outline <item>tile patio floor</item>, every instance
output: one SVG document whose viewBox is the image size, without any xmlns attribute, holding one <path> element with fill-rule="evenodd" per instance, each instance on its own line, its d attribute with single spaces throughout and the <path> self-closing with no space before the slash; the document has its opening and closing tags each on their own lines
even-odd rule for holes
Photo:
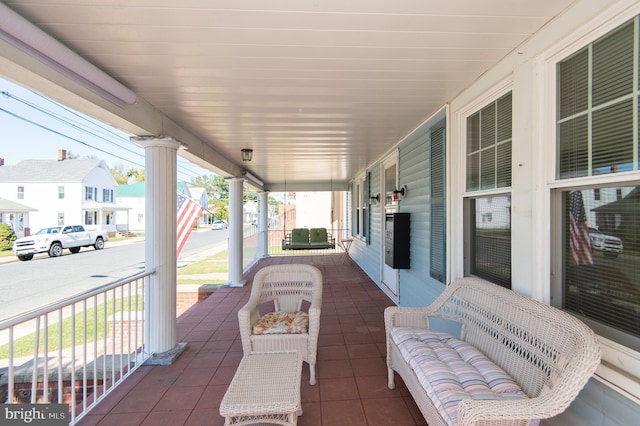
<svg viewBox="0 0 640 426">
<path fill-rule="evenodd" d="M 247 277 L 248 283 L 244 288 L 222 288 L 181 315 L 177 322 L 178 341 L 189 343 L 185 351 L 171 366 L 143 366 L 78 423 L 82 426 L 97 425 L 134 426 L 224 425 L 224 420 L 219 413 L 219 405 L 243 354 L 238 331 L 237 312 L 249 298 L 251 280 L 255 271 L 266 265 L 288 263 L 310 263 L 322 270 L 324 285 L 317 367 L 317 384 L 310 387 L 308 365 L 304 363 L 301 388 L 303 415 L 297 419 L 300 426 L 365 426 L 406 426 L 427 424 L 398 376 L 395 390 L 389 390 L 386 385 L 385 343 L 383 310 L 394 303 L 350 260 L 342 261 L 342 255 L 272 257 L 261 261 Z"/>
</svg>

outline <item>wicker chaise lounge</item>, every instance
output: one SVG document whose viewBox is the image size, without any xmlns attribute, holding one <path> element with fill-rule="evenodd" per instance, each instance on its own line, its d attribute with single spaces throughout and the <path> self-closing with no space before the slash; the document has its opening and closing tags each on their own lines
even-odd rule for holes
<svg viewBox="0 0 640 426">
<path fill-rule="evenodd" d="M 317 356 L 317 344 L 319 332 L 323 282 L 321 273 L 315 266 L 304 264 L 285 264 L 265 267 L 257 272 L 253 280 L 250 298 L 246 305 L 237 312 L 244 355 L 253 352 L 264 352 L 297 350 L 301 353 L 303 361 L 309 364 L 311 385 L 316 384 L 315 367 Z"/>
<path fill-rule="evenodd" d="M 388 387 L 394 388 L 394 370 L 401 376 L 429 425 L 528 425 L 559 414 L 570 405 L 595 371 L 600 361 L 600 347 L 594 332 L 576 318 L 564 312 L 478 278 L 463 278 L 449 285 L 433 304 L 424 308 L 389 307 L 385 311 L 385 324 L 387 339 Z M 459 330 L 455 337 L 432 329 L 447 324 L 449 330 Z"/>
</svg>

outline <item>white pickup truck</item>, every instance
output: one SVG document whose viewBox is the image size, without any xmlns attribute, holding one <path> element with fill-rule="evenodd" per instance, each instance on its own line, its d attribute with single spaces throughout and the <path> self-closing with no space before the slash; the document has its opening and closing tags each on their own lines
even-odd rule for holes
<svg viewBox="0 0 640 426">
<path fill-rule="evenodd" d="M 13 244 L 13 251 L 20 261 L 24 261 L 31 260 L 36 253 L 47 253 L 51 257 L 57 257 L 62 255 L 63 249 L 67 249 L 72 253 L 78 253 L 82 247 L 87 247 L 92 246 L 97 250 L 101 250 L 108 239 L 108 233 L 105 231 L 87 231 L 82 225 L 74 225 L 72 226 L 61 226 L 45 228 L 32 235 L 15 240 Z"/>
</svg>

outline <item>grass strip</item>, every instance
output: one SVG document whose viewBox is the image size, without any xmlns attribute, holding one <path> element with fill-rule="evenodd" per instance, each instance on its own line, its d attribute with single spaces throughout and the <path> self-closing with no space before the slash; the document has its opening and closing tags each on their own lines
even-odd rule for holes
<svg viewBox="0 0 640 426">
<path fill-rule="evenodd" d="M 86 343 L 93 342 L 95 337 L 99 339 L 105 338 L 105 308 L 107 318 L 117 312 L 121 312 L 121 306 L 128 310 L 129 306 L 129 298 L 123 299 L 110 299 L 106 305 L 102 304 L 98 304 L 97 311 L 93 307 L 86 310 L 86 331 L 87 339 Z M 84 342 L 84 312 L 75 313 L 75 318 L 71 317 L 63 318 L 62 325 L 58 322 L 49 326 L 47 330 L 48 336 L 48 345 L 47 352 L 58 351 L 58 338 L 61 326 L 62 328 L 62 349 L 70 348 L 72 344 L 72 332 L 73 320 L 75 319 L 75 341 L 76 345 Z M 35 332 L 17 339 L 14 341 L 13 354 L 14 358 L 18 358 L 33 355 L 35 340 Z M 0 346 L 0 359 L 8 359 L 8 344 Z M 38 353 L 42 353 L 42 349 L 44 345 L 44 335 L 41 329 L 38 345 Z M 142 310 L 143 306 L 142 297 L 138 297 L 138 307 L 132 306 L 132 310 Z M 97 312 L 97 324 L 94 318 L 94 312 Z"/>
</svg>

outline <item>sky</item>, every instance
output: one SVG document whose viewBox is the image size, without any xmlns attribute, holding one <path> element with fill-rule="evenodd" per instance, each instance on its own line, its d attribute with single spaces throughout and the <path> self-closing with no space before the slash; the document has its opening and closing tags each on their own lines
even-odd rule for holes
<svg viewBox="0 0 640 426">
<path fill-rule="evenodd" d="M 71 109 L 4 79 L 0 78 L 0 158 L 4 159 L 5 165 L 14 165 L 25 159 L 42 159 L 57 160 L 57 149 L 64 149 L 81 158 L 92 157 L 104 160 L 110 168 L 121 166 L 127 171 L 131 168 L 144 169 L 144 149 L 129 140 L 130 135 Z M 198 176 L 212 173 L 178 156 L 178 180 L 189 182 Z"/>
</svg>

